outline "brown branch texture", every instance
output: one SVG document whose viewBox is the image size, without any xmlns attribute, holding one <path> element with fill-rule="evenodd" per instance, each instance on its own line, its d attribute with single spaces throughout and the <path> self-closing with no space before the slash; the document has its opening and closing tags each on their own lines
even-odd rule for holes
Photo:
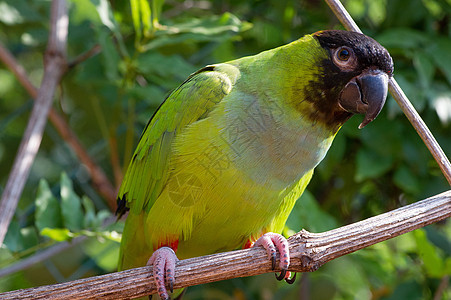
<svg viewBox="0 0 451 300">
<path fill-rule="evenodd" d="M 451 190 L 401 208 L 352 224 L 322 233 L 311 233 L 304 230 L 289 238 L 290 252 L 292 258 L 289 270 L 295 272 L 312 272 L 331 260 L 433 223 L 448 218 L 451 214 Z M 152 267 L 149 266 L 53 285 L 8 292 L 0 294 L 2 300 L 17 299 L 125 299 L 156 293 L 156 288 L 152 275 Z M 252 276 L 272 272 L 270 262 L 264 249 L 260 247 L 239 250 L 183 260 L 178 262 L 175 271 L 175 288 L 179 288 L 239 277 Z"/>
</svg>

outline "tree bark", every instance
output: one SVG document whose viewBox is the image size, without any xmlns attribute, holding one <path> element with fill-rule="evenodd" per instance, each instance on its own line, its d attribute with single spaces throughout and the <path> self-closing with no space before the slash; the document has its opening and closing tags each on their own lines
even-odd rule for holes
<svg viewBox="0 0 451 300">
<path fill-rule="evenodd" d="M 289 270 L 295 272 L 313 272 L 329 261 L 369 246 L 395 237 L 413 230 L 447 218 L 451 215 L 451 190 L 398 209 L 352 224 L 322 233 L 313 233 L 303 230 L 288 239 L 290 246 L 291 264 Z M 8 292 L 0 294 L 2 300 L 18 299 L 126 299 L 148 295 L 156 292 L 156 286 L 153 281 L 151 265 L 150 266 L 53 285 Z M 176 266 L 174 288 L 179 288 L 239 277 L 252 276 L 275 271 L 271 270 L 271 264 L 264 249 L 260 247 L 216 254 L 179 261 Z"/>
</svg>

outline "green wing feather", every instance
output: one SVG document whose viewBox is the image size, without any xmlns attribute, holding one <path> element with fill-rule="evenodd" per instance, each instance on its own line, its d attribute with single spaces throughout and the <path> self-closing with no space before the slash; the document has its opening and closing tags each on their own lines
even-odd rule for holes
<svg viewBox="0 0 451 300">
<path fill-rule="evenodd" d="M 155 203 L 166 185 L 171 174 L 170 165 L 171 158 L 174 154 L 174 148 L 173 144 L 177 135 L 181 134 L 188 125 L 206 117 L 214 108 L 231 90 L 239 74 L 238 69 L 230 65 L 223 64 L 219 65 L 208 66 L 191 75 L 188 79 L 168 96 L 149 122 L 144 130 L 126 173 L 118 194 L 118 213 L 122 214 L 129 208 L 130 212 L 127 218 L 122 239 L 118 269 L 121 270 L 143 265 L 151 255 L 153 248 L 148 245 L 156 242 L 146 237 L 146 219 L 149 211 Z"/>
<path fill-rule="evenodd" d="M 118 194 L 118 199 L 126 202 L 125 206 L 130 209 L 133 213 L 138 214 L 144 210 L 148 212 L 163 189 L 171 171 L 168 167 L 173 151 L 172 144 L 176 135 L 181 133 L 186 126 L 198 120 L 205 118 L 211 111 L 231 90 L 239 74 L 238 69 L 230 65 L 223 64 L 206 67 L 191 75 L 186 81 L 170 94 L 151 119 L 144 130 Z"/>
</svg>

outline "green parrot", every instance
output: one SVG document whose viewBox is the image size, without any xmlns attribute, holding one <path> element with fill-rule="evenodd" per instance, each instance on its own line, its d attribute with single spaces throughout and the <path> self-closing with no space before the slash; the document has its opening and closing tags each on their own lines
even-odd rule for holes
<svg viewBox="0 0 451 300">
<path fill-rule="evenodd" d="M 150 120 L 143 132 L 118 193 L 118 214 L 122 215 L 129 209 L 122 238 L 118 269 L 122 270 L 152 264 L 154 276 L 161 299 L 169 299 L 168 289 L 173 291 L 175 265 L 177 260 L 245 247 L 264 246 L 275 270 L 277 250 L 281 258 L 279 264 L 282 273 L 277 277 L 290 283 L 294 280 L 288 271 L 289 257 L 287 240 L 280 234 L 296 201 L 302 194 L 312 176 L 314 169 L 324 157 L 340 127 L 354 114 L 365 114 L 360 129 L 377 117 L 385 102 L 388 82 L 393 72 L 393 61 L 387 50 L 374 40 L 362 34 L 346 31 L 332 30 L 317 32 L 285 45 L 259 54 L 205 67 L 191 75 L 169 95 Z"/>
</svg>

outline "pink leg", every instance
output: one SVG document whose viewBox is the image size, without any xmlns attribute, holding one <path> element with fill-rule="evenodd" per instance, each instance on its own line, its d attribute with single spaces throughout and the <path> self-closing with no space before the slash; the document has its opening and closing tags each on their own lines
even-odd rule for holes
<svg viewBox="0 0 451 300">
<path fill-rule="evenodd" d="M 171 293 L 173 292 L 174 276 L 175 265 L 178 259 L 175 253 L 171 248 L 167 247 L 161 247 L 154 252 L 148 261 L 146 265 L 153 265 L 153 275 L 157 286 L 157 290 L 159 295 L 161 299 L 166 300 L 170 298 L 166 290 L 166 284 L 167 284 Z"/>
<path fill-rule="evenodd" d="M 272 268 L 274 271 L 276 264 L 276 253 L 278 249 L 280 255 L 280 259 L 279 266 L 281 270 L 281 275 L 275 277 L 279 280 L 285 279 L 286 282 L 290 284 L 294 282 L 295 276 L 291 279 L 290 278 L 291 272 L 287 271 L 290 264 L 290 257 L 287 239 L 281 235 L 276 233 L 268 232 L 259 238 L 252 246 L 262 246 L 267 252 L 268 256 L 272 263 Z"/>
</svg>

